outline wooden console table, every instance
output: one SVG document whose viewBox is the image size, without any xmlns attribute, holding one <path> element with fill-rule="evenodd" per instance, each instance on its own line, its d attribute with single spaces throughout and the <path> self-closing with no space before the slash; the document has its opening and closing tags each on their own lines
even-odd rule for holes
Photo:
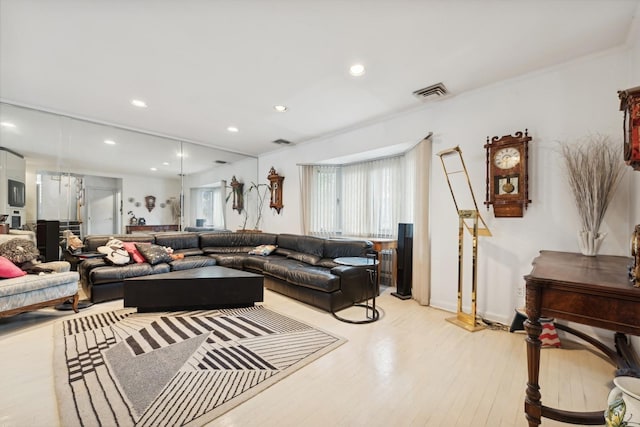
<svg viewBox="0 0 640 427">
<path fill-rule="evenodd" d="M 629 345 L 625 334 L 640 335 L 640 288 L 634 288 L 628 280 L 628 267 L 632 258 L 617 256 L 602 256 L 590 257 L 574 253 L 543 251 L 533 262 L 533 271 L 526 277 L 526 310 L 528 318 L 525 322 L 527 350 L 528 378 L 525 400 L 525 412 L 530 427 L 540 426 L 542 417 L 568 423 L 587 425 L 605 425 L 603 410 L 590 412 L 570 412 L 542 405 L 539 381 L 540 352 L 541 344 L 539 337 L 542 329 L 539 319 L 543 317 L 562 319 L 614 331 L 617 352 L 585 334 L 563 325 L 556 324 L 556 328 L 575 334 L 605 353 L 618 368 L 618 374 L 631 372 L 639 373 L 637 357 Z"/>
<path fill-rule="evenodd" d="M 130 225 L 126 226 L 126 234 L 131 234 L 137 232 L 154 232 L 175 231 L 179 230 L 178 224 L 170 224 L 168 225 Z"/>
</svg>

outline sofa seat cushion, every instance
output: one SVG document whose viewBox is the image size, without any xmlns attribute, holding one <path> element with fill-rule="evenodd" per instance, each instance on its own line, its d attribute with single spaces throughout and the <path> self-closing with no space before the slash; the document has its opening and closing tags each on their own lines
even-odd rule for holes
<svg viewBox="0 0 640 427">
<path fill-rule="evenodd" d="M 178 271 L 190 269 L 216 265 L 216 260 L 207 256 L 200 255 L 196 256 L 191 256 L 180 259 L 173 260 L 169 264 L 171 268 L 171 271 Z"/>
<path fill-rule="evenodd" d="M 92 269 L 89 274 L 91 281 L 94 285 L 104 283 L 119 282 L 132 277 L 136 277 L 154 274 L 165 273 L 170 271 L 170 266 L 165 263 L 160 263 L 153 266 L 147 263 L 136 263 L 122 266 L 110 266 L 106 265 L 101 267 L 97 267 Z"/>
<path fill-rule="evenodd" d="M 226 253 L 224 254 L 211 254 L 208 256 L 216 260 L 216 265 L 237 269 L 243 269 L 244 263 L 247 258 L 251 256 L 246 253 Z"/>
<path fill-rule="evenodd" d="M 44 290 L 69 283 L 74 283 L 77 292 L 78 273 L 69 271 L 58 273 L 48 273 L 40 275 L 27 275 L 10 279 L 0 280 L 0 297 L 5 297 L 30 292 Z"/>
<path fill-rule="evenodd" d="M 44 275 L 29 275 L 13 279 L 7 279 L 1 283 L 8 285 L 0 299 L 0 312 L 3 312 L 42 303 L 47 301 L 51 301 L 66 297 L 70 297 L 78 293 L 78 272 L 65 272 L 61 273 L 52 273 Z M 21 287 L 21 291 L 10 295 L 4 294 L 16 291 Z"/>
<path fill-rule="evenodd" d="M 311 265 L 316 265 L 322 258 L 319 256 L 311 254 L 298 252 L 296 251 L 291 251 L 287 256 L 288 258 L 299 261 Z"/>
<path fill-rule="evenodd" d="M 173 253 L 174 255 L 181 254 L 187 257 L 197 256 L 204 255 L 204 251 L 196 247 L 197 248 L 175 249 L 174 249 Z"/>
<path fill-rule="evenodd" d="M 255 255 L 249 256 L 244 259 L 244 268 L 247 269 L 258 272 L 263 272 L 265 264 L 275 260 L 282 260 L 286 258 L 281 256 L 271 254 L 273 255 L 265 256 Z"/>
<path fill-rule="evenodd" d="M 264 265 L 264 273 L 271 276 L 295 285 L 322 291 L 327 292 L 333 292 L 340 289 L 340 280 L 339 276 L 332 274 L 330 268 L 312 266 L 302 262 L 291 259 L 283 259 L 281 260 L 272 260 Z"/>
</svg>

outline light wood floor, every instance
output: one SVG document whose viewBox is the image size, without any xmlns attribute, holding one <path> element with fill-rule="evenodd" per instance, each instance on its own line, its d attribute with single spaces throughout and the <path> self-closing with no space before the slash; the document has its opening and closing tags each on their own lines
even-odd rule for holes
<svg viewBox="0 0 640 427">
<path fill-rule="evenodd" d="M 523 405 L 526 377 L 526 357 L 524 334 L 492 330 L 470 333 L 444 320 L 452 314 L 392 297 L 387 289 L 377 301 L 383 317 L 373 324 L 355 325 L 339 322 L 329 314 L 265 290 L 265 306 L 346 338 L 348 342 L 332 352 L 298 371 L 212 422 L 210 426 L 456 426 L 526 426 Z M 71 313 L 46 309 L 0 320 L 0 426 L 59 426 L 52 372 L 53 324 Z M 615 369 L 596 353 L 580 345 L 564 341 L 568 348 L 542 350 L 541 381 L 543 403 L 571 410 L 598 410 L 604 407 Z M 96 305 L 83 311 L 79 315 L 122 308 L 120 300 Z M 543 426 L 567 425 L 545 420 Z M 365 314 L 362 310 L 347 314 L 356 317 Z"/>
</svg>

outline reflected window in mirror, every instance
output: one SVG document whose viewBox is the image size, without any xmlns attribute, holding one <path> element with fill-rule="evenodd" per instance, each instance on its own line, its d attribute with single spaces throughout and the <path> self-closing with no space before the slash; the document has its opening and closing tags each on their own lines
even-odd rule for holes
<svg viewBox="0 0 640 427">
<path fill-rule="evenodd" d="M 192 215 L 190 223 L 194 225 L 196 229 L 225 229 L 225 192 L 223 183 L 219 182 L 208 186 L 191 189 Z"/>
</svg>

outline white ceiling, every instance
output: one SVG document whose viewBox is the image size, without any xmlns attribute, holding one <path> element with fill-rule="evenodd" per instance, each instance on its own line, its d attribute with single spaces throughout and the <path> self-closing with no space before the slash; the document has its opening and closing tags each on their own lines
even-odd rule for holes
<svg viewBox="0 0 640 427">
<path fill-rule="evenodd" d="M 0 97 L 3 101 L 77 116 L 257 156 L 280 147 L 270 142 L 281 137 L 295 144 L 423 105 L 411 92 L 442 81 L 452 96 L 492 83 L 628 43 L 635 14 L 640 13 L 640 0 L 530 0 L 510 1 L 296 0 L 140 1 L 0 0 Z M 365 65 L 367 73 L 358 79 L 347 74 L 349 66 L 357 61 Z M 133 97 L 147 101 L 148 109 L 138 109 L 128 104 Z M 287 113 L 277 113 L 272 109 L 276 103 L 290 107 Z M 225 128 L 236 125 L 240 131 L 231 135 Z"/>
</svg>

